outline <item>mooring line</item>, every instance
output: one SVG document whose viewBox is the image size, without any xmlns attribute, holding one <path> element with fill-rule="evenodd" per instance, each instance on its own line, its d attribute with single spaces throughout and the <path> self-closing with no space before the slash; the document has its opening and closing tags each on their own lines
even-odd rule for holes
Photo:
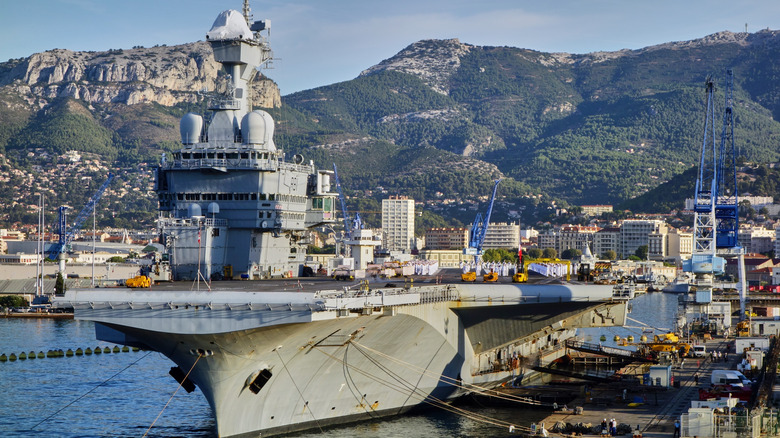
<svg viewBox="0 0 780 438">
<path fill-rule="evenodd" d="M 152 428 L 158 420 L 171 401 L 188 377 L 200 359 L 205 356 L 199 353 L 197 358 L 190 369 L 185 376 L 181 381 L 178 386 L 169 399 L 163 407 L 158 415 L 143 435 L 142 437 L 146 437 Z"/>
<path fill-rule="evenodd" d="M 58 410 L 52 414 L 31 427 L 31 430 L 34 429 L 40 425 L 58 414 L 62 411 L 80 400 L 101 386 L 105 385 L 108 382 L 123 372 L 143 359 L 151 353 L 151 350 L 144 355 L 121 370 L 104 381 L 94 387 L 79 397 Z"/>
</svg>

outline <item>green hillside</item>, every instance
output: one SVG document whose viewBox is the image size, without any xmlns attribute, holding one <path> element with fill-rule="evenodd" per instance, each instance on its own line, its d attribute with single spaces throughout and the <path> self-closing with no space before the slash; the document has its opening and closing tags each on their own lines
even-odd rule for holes
<svg viewBox="0 0 780 438">
<path fill-rule="evenodd" d="M 636 211 L 661 212 L 676 208 L 693 192 L 690 170 L 698 161 L 703 132 L 705 79 L 712 74 L 716 81 L 716 112 L 721 115 L 723 104 L 723 80 L 727 67 L 734 70 L 735 138 L 742 162 L 773 163 L 780 160 L 780 69 L 773 60 L 780 58 L 780 35 L 769 30 L 751 34 L 721 33 L 693 41 L 666 44 L 639 50 L 579 55 L 553 54 L 511 47 L 483 47 L 460 44 L 457 40 L 417 42 L 355 79 L 283 96 L 281 108 L 269 109 L 277 123 L 275 142 L 289 155 L 300 153 L 324 169 L 336 164 L 353 206 L 358 198 L 377 200 L 394 193 L 440 204 L 435 211 L 425 212 L 430 223 L 467 223 L 477 209 L 482 208 L 495 178 L 504 177 L 498 192 L 498 220 L 533 222 L 550 218 L 557 206 L 607 203 Z M 68 150 L 95 155 L 106 168 L 123 169 L 127 199 L 114 206 L 112 216 L 131 220 L 137 212 L 148 221 L 155 206 L 148 167 L 157 163 L 162 153 L 178 148 L 178 120 L 185 112 L 204 110 L 205 96 L 199 93 L 172 108 L 151 102 L 131 105 L 64 98 L 43 98 L 42 88 L 18 86 L 25 59 L 0 64 L 0 147 L 10 168 L 24 168 L 25 172 L 46 171 Z M 75 182 L 57 181 L 52 202 L 80 204 L 93 188 Z M 746 172 L 740 183 L 757 195 L 778 195 L 772 168 L 764 176 Z M 74 179 L 100 181 L 104 171 L 73 170 Z M 100 85 L 131 88 L 138 84 L 116 82 Z M 105 53 L 106 64 L 122 53 Z"/>
</svg>

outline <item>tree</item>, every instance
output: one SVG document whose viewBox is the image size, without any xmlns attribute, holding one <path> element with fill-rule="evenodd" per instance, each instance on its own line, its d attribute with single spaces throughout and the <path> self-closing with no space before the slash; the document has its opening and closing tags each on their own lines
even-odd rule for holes
<svg viewBox="0 0 780 438">
<path fill-rule="evenodd" d="M 55 295 L 64 295 L 67 289 L 61 272 L 58 272 L 57 275 L 55 285 Z"/>
<path fill-rule="evenodd" d="M 647 260 L 648 252 L 648 246 L 646 245 L 640 245 L 635 251 L 634 255 L 640 260 Z"/>
<path fill-rule="evenodd" d="M 601 256 L 601 258 L 608 260 L 615 260 L 617 259 L 617 255 L 615 251 L 611 250 L 606 250 Z"/>
<path fill-rule="evenodd" d="M 543 256 L 543 252 L 541 249 L 537 248 L 529 248 L 529 249 L 525 251 L 525 255 L 530 259 L 537 259 L 542 257 Z"/>
<path fill-rule="evenodd" d="M 488 249 L 483 252 L 482 259 L 487 262 L 506 262 L 517 263 L 517 253 L 506 249 Z"/>
<path fill-rule="evenodd" d="M 15 295 L 9 295 L 0 297 L 0 308 L 9 308 L 24 307 L 28 307 L 29 305 L 28 301 L 21 296 Z"/>
<path fill-rule="evenodd" d="M 557 252 L 555 249 L 551 248 L 545 248 L 543 251 L 543 257 L 553 259 L 557 257 Z"/>
<path fill-rule="evenodd" d="M 113 256 L 107 260 L 107 262 L 114 263 L 123 263 L 126 261 L 125 258 L 124 258 L 120 256 Z"/>
<path fill-rule="evenodd" d="M 578 249 L 571 248 L 564 250 L 561 255 L 561 258 L 564 259 L 571 260 L 582 255 L 582 251 Z"/>
</svg>

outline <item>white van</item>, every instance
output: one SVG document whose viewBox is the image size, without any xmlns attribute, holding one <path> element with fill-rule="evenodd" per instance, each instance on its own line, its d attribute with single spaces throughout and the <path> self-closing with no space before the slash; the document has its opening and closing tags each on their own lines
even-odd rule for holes
<svg viewBox="0 0 780 438">
<path fill-rule="evenodd" d="M 691 354 L 695 357 L 705 357 L 706 355 L 706 346 L 704 345 L 693 345 L 691 350 Z"/>
<path fill-rule="evenodd" d="M 740 387 L 749 386 L 753 383 L 745 376 L 741 372 L 733 370 L 713 370 L 711 377 L 711 385 L 730 385 Z"/>
</svg>

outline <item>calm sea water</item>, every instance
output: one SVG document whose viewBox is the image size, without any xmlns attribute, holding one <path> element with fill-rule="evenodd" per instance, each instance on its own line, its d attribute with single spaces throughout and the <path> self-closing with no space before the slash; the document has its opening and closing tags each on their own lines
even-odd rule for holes
<svg viewBox="0 0 780 438">
<path fill-rule="evenodd" d="M 215 426 L 209 406 L 199 390 L 189 394 L 181 390 L 172 397 L 178 385 L 167 373 L 173 363 L 158 353 L 131 352 L 75 357 L 51 358 L 0 363 L 0 430 L 3 436 L 76 437 L 142 437 L 149 429 L 149 437 L 216 437 Z M 511 436 L 507 430 L 437 410 L 431 410 L 422 415 L 409 415 L 383 420 L 366 421 L 359 424 L 327 429 L 323 432 L 298 433 L 295 437 L 353 437 L 384 438 L 397 436 L 416 437 L 476 437 Z M 72 320 L 18 319 L 0 318 L 0 352 L 4 354 L 59 349 L 113 346 L 95 341 L 93 323 Z M 526 426 L 547 416 L 545 412 L 517 407 L 501 407 L 466 407 L 483 415 Z"/>
<path fill-rule="evenodd" d="M 658 292 L 640 295 L 631 302 L 631 312 L 628 316 L 635 321 L 629 320 L 626 327 L 617 327 L 586 329 L 579 330 L 578 334 L 587 342 L 599 343 L 602 335 L 606 336 L 606 341 L 601 341 L 604 346 L 618 346 L 613 337 L 617 335 L 623 338 L 633 334 L 636 342 L 639 342 L 639 336 L 643 335 L 642 323 L 658 329 L 651 334 L 646 333 L 647 338 L 652 339 L 652 335 L 675 330 L 675 320 L 678 304 L 678 295 Z"/>
</svg>

